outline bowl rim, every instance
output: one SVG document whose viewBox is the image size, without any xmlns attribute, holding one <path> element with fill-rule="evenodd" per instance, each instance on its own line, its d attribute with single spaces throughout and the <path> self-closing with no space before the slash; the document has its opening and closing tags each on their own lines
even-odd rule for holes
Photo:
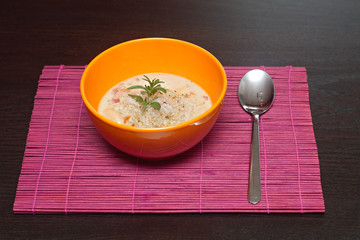
<svg viewBox="0 0 360 240">
<path fill-rule="evenodd" d="M 156 37 L 149 37 L 147 38 L 142 38 L 126 41 L 113 46 L 105 50 L 96 56 L 86 67 L 82 75 L 80 85 L 80 91 L 82 99 L 88 110 L 99 119 L 109 125 L 115 128 L 135 132 L 147 132 L 152 133 L 168 131 L 173 130 L 177 130 L 195 124 L 207 116 L 212 114 L 218 107 L 222 102 L 225 96 L 227 88 L 227 77 L 224 69 L 221 63 L 215 56 L 205 49 L 195 44 L 182 40 L 172 38 Z M 184 122 L 174 125 L 167 126 L 163 127 L 155 127 L 151 128 L 139 127 L 131 126 L 117 123 L 108 119 L 103 116 L 91 105 L 87 99 L 84 88 L 85 80 L 87 74 L 91 66 L 100 58 L 104 55 L 116 48 L 120 45 L 126 45 L 134 42 L 149 41 L 151 40 L 172 41 L 191 46 L 196 48 L 204 53 L 210 57 L 216 64 L 219 68 L 222 76 L 223 84 L 223 88 L 218 99 L 215 101 L 209 109 L 200 115 L 194 118 Z"/>
</svg>

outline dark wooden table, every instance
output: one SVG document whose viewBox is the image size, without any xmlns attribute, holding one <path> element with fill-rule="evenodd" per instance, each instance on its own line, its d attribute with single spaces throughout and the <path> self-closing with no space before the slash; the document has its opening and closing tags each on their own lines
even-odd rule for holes
<svg viewBox="0 0 360 240">
<path fill-rule="evenodd" d="M 0 154 L 0 179 L 1 183 L 0 198 L 0 239 L 360 239 L 359 202 L 360 123 L 360 0 L 303 0 L 299 1 L 279 0 L 209 0 L 205 1 L 177 0 L 147 0 L 79 1 L 74 0 L 50 1 L 1 1 L 1 37 L 0 54 L 1 58 L 0 123 L 1 133 Z M 38 78 L 44 65 L 85 65 L 101 51 L 126 40 L 155 36 L 176 38 L 192 42 L 209 50 L 225 65 L 252 66 L 304 66 L 308 69 L 311 108 L 320 161 L 322 183 L 326 208 L 326 214 L 108 214 L 54 215 L 14 215 L 12 210 L 27 134 Z"/>
</svg>

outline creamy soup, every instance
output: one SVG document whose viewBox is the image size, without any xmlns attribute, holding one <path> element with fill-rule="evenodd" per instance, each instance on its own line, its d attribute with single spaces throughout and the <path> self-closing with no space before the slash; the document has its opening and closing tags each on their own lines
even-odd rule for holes
<svg viewBox="0 0 360 240">
<path fill-rule="evenodd" d="M 132 126 L 141 127 L 161 127 L 173 125 L 190 120 L 200 115 L 209 109 L 212 104 L 210 97 L 199 85 L 185 78 L 176 75 L 164 73 L 147 73 L 147 74 L 135 76 L 119 83 L 113 87 L 105 94 L 100 103 L 98 109 L 99 113 L 105 117 L 115 122 Z M 135 85 L 149 85 L 149 83 L 143 80 L 147 76 L 150 80 L 157 79 L 162 81 L 161 85 L 167 92 L 158 91 L 148 99 L 157 98 L 153 101 L 161 105 L 159 110 L 149 105 L 144 109 L 142 104 L 129 95 L 136 95 L 144 98 L 148 95 L 145 94 L 143 89 L 133 89 L 129 90 L 128 88 Z"/>
</svg>

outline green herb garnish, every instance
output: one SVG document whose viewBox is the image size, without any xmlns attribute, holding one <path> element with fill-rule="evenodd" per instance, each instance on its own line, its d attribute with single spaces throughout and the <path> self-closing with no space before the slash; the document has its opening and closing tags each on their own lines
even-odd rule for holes
<svg viewBox="0 0 360 240">
<path fill-rule="evenodd" d="M 141 94 L 146 96 L 143 97 L 139 95 L 128 94 L 128 97 L 129 96 L 134 99 L 142 105 L 142 110 L 145 111 L 147 106 L 149 105 L 155 109 L 160 111 L 161 105 L 157 102 L 154 101 L 159 97 L 154 97 L 150 98 L 158 91 L 162 91 L 160 92 L 166 93 L 166 88 L 165 90 L 162 86 L 161 88 L 161 83 L 165 83 L 155 78 L 151 81 L 145 74 L 143 80 L 147 81 L 150 84 L 145 86 L 139 85 L 135 85 L 128 88 L 127 87 L 128 90 L 137 89 L 142 89 L 145 91 L 141 91 Z"/>
</svg>

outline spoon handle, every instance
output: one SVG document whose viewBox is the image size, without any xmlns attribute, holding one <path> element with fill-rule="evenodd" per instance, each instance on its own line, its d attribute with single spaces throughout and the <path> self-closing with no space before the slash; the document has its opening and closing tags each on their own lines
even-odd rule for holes
<svg viewBox="0 0 360 240">
<path fill-rule="evenodd" d="M 253 204 L 257 204 L 261 199 L 261 190 L 260 169 L 260 159 L 259 138 L 259 115 L 254 114 L 253 117 L 252 141 L 251 146 L 251 155 L 250 170 L 248 196 L 248 201 Z"/>
</svg>

